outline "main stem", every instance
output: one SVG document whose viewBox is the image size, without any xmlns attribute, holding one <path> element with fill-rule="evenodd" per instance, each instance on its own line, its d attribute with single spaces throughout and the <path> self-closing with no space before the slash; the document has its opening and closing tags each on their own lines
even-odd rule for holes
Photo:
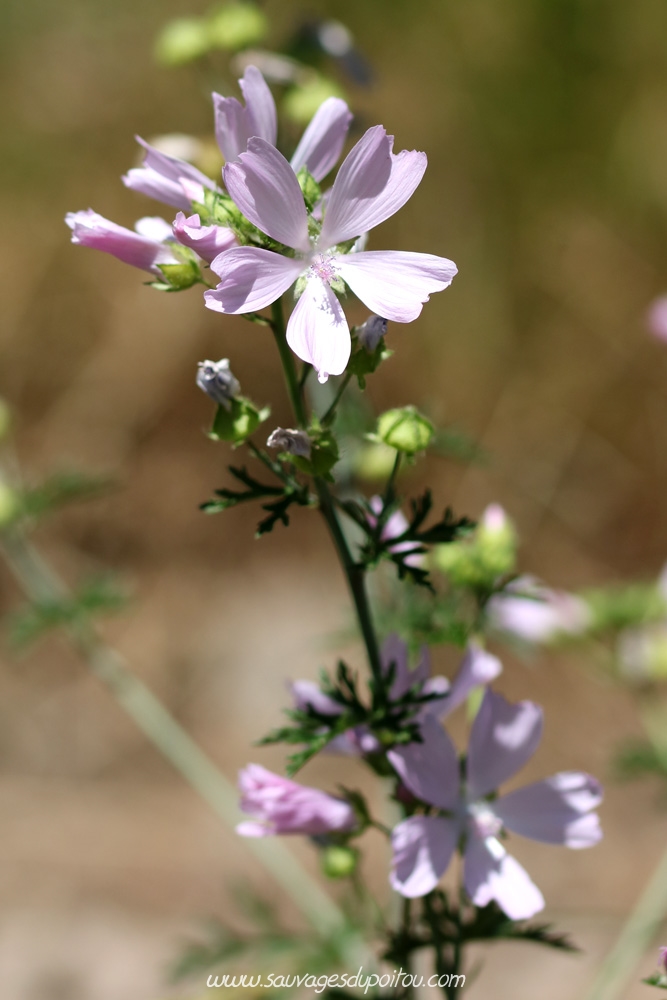
<svg viewBox="0 0 667 1000">
<path fill-rule="evenodd" d="M 314 477 L 315 488 L 317 492 L 321 511 L 328 527 L 350 590 L 362 636 L 366 647 L 370 668 L 374 678 L 379 681 L 382 675 L 377 639 L 373 625 L 365 583 L 365 572 L 363 567 L 354 561 L 334 508 L 333 500 L 326 481 L 320 477 Z M 307 426 L 307 414 L 291 350 L 287 343 L 282 303 L 281 298 L 272 305 L 272 327 L 284 371 L 288 392 L 296 420 L 300 429 Z"/>
</svg>

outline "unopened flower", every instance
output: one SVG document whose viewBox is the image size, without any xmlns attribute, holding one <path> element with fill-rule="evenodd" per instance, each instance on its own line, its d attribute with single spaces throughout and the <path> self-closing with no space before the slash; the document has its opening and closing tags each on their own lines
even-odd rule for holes
<svg viewBox="0 0 667 1000">
<path fill-rule="evenodd" d="M 72 231 L 71 242 L 93 248 L 110 254 L 125 263 L 161 276 L 160 266 L 180 263 L 166 240 L 173 239 L 171 228 L 165 220 L 158 218 L 146 218 L 138 220 L 134 231 L 118 225 L 90 209 L 66 214 L 65 221 Z"/>
<path fill-rule="evenodd" d="M 232 162 L 245 152 L 251 137 L 258 137 L 275 147 L 277 136 L 277 117 L 274 99 L 259 69 L 252 65 L 247 67 L 239 84 L 245 99 L 245 108 L 237 99 L 213 93 L 217 141 L 226 162 Z M 315 179 L 319 181 L 328 174 L 340 156 L 352 116 L 345 102 L 339 98 L 330 97 L 323 102 L 306 129 L 290 162 L 295 173 L 305 166 Z"/>
<path fill-rule="evenodd" d="M 240 835 L 248 837 L 260 837 L 278 834 L 300 834 L 313 836 L 334 832 L 350 832 L 358 823 L 353 807 L 348 802 L 311 787 L 304 786 L 276 774 L 257 764 L 250 764 L 239 773 L 240 806 L 243 811 L 253 816 L 255 820 L 242 822 L 236 829 Z"/>
<path fill-rule="evenodd" d="M 179 243 L 193 250 L 204 260 L 210 263 L 219 253 L 236 245 L 237 241 L 235 236 L 231 229 L 217 225 L 202 226 L 199 215 L 194 214 L 186 218 L 184 212 L 178 212 L 173 224 L 173 234 Z"/>
<path fill-rule="evenodd" d="M 585 631 L 591 620 L 591 613 L 585 601 L 574 595 L 546 587 L 534 578 L 522 575 L 490 599 L 487 606 L 488 621 L 491 628 L 508 634 L 524 642 L 534 644 L 548 643 L 564 635 L 577 635 Z"/>
<path fill-rule="evenodd" d="M 379 315 L 371 314 L 361 326 L 356 329 L 356 334 L 358 341 L 364 349 L 370 353 L 375 351 L 382 338 L 386 335 L 387 329 L 387 320 Z"/>
<path fill-rule="evenodd" d="M 137 141 L 146 151 L 142 167 L 129 170 L 122 178 L 124 184 L 129 188 L 149 197 L 187 212 L 191 212 L 192 201 L 203 202 L 205 188 L 216 190 L 216 184 L 190 163 L 156 149 L 137 136 Z"/>
<path fill-rule="evenodd" d="M 457 271 L 450 260 L 428 254 L 391 251 L 346 253 L 342 246 L 390 217 L 404 205 L 419 184 L 426 167 L 426 155 L 416 151 L 392 152 L 393 140 L 380 125 L 368 130 L 347 156 L 335 179 L 320 234 L 311 241 L 306 207 L 294 171 L 279 151 L 262 138 L 250 138 L 247 151 L 224 169 L 225 184 L 236 205 L 251 222 L 267 235 L 295 251 L 295 256 L 285 256 L 265 249 L 246 246 L 224 252 L 211 265 L 222 280 L 215 290 L 205 292 L 207 307 L 228 314 L 252 312 L 270 305 L 301 277 L 303 289 L 287 325 L 287 341 L 299 358 L 314 365 L 320 381 L 344 371 L 351 351 L 350 330 L 334 290 L 344 282 L 373 312 L 403 324 L 416 319 L 430 294 L 448 287 Z"/>
<path fill-rule="evenodd" d="M 423 742 L 393 749 L 387 754 L 402 782 L 417 799 L 439 810 L 439 815 L 415 815 L 400 823 L 393 831 L 394 866 L 391 878 L 393 887 L 406 897 L 423 896 L 432 890 L 445 872 L 459 843 L 463 839 L 465 889 L 473 903 L 481 908 L 494 900 L 512 920 L 528 919 L 544 907 L 544 899 L 523 868 L 507 852 L 500 839 L 507 830 L 533 840 L 577 849 L 593 846 L 602 838 L 598 816 L 593 811 L 602 801 L 601 787 L 593 777 L 581 772 L 564 772 L 496 798 L 497 788 L 517 773 L 536 751 L 542 733 L 542 710 L 530 701 L 513 704 L 487 689 L 472 728 L 464 775 L 461 779 L 457 752 L 446 733 L 433 717 L 426 719 L 422 727 Z"/>
<path fill-rule="evenodd" d="M 199 363 L 196 379 L 197 385 L 216 403 L 229 412 L 231 408 L 231 401 L 240 393 L 240 384 L 230 370 L 230 363 L 228 359 L 222 359 L 217 362 L 207 360 Z"/>
<path fill-rule="evenodd" d="M 267 446 L 299 457 L 310 458 L 311 452 L 311 441 L 308 435 L 302 430 L 288 429 L 278 427 L 272 432 L 267 440 Z"/>
<path fill-rule="evenodd" d="M 393 669 L 393 678 L 389 694 L 389 702 L 397 703 L 414 687 L 421 696 L 429 695 L 434 696 L 418 708 L 413 718 L 419 725 L 428 717 L 444 718 L 451 714 L 468 696 L 474 688 L 491 682 L 501 673 L 502 666 L 499 660 L 474 643 L 469 644 L 456 676 L 451 683 L 443 676 L 432 676 L 428 646 L 422 647 L 420 660 L 414 671 L 409 668 L 407 645 L 395 634 L 391 634 L 384 642 L 381 653 L 381 670 L 386 678 Z M 291 690 L 297 709 L 306 710 L 310 707 L 323 716 L 337 717 L 345 708 L 337 701 L 328 695 L 313 681 L 301 680 L 291 683 Z M 362 724 L 334 738 L 327 746 L 327 751 L 359 756 L 382 750 L 380 742 L 367 726 Z"/>
</svg>

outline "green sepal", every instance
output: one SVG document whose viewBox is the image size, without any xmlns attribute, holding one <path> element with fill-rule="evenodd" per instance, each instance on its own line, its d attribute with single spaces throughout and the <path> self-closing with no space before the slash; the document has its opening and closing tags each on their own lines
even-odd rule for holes
<svg viewBox="0 0 667 1000">
<path fill-rule="evenodd" d="M 198 259 L 192 250 L 177 243 L 169 244 L 170 249 L 180 262 L 176 264 L 165 264 L 157 265 L 165 280 L 162 282 L 158 281 L 149 283 L 151 287 L 161 291 L 172 292 L 184 290 L 202 282 L 202 277 Z"/>
<path fill-rule="evenodd" d="M 400 408 L 391 409 L 380 415 L 377 422 L 377 437 L 391 447 L 408 455 L 413 455 L 427 448 L 434 434 L 434 425 L 412 405 Z"/>
<path fill-rule="evenodd" d="M 346 370 L 357 377 L 359 388 L 363 390 L 366 384 L 365 376 L 374 373 L 382 362 L 391 357 L 394 352 L 386 348 L 384 338 L 380 339 L 374 351 L 369 351 L 360 344 L 353 329 L 352 334 L 352 353 Z"/>
<path fill-rule="evenodd" d="M 641 981 L 644 983 L 667 991 L 667 975 L 661 972 L 657 972 Z"/>
<path fill-rule="evenodd" d="M 296 176 L 303 195 L 307 210 L 310 214 L 322 197 L 321 187 L 309 171 L 306 166 L 302 166 Z"/>
<path fill-rule="evenodd" d="M 236 446 L 245 441 L 270 414 L 270 408 L 266 407 L 260 410 L 251 401 L 244 397 L 237 397 L 230 401 L 229 410 L 222 406 L 218 406 L 209 437 L 214 440 L 230 441 Z"/>
<path fill-rule="evenodd" d="M 330 482 L 334 481 L 331 471 L 340 458 L 337 440 L 329 430 L 317 430 L 309 429 L 309 435 L 311 439 L 311 452 L 310 459 L 285 453 L 282 457 L 290 462 L 299 470 L 310 475 L 323 478 Z"/>
</svg>

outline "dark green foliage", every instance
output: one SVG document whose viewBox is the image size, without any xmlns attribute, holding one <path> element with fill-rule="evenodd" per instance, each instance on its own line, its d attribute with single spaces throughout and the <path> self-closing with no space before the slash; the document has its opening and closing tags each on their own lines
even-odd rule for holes
<svg viewBox="0 0 667 1000">
<path fill-rule="evenodd" d="M 245 502 L 275 497 L 272 501 L 262 504 L 262 509 L 268 512 L 268 516 L 259 521 L 257 532 L 258 537 L 271 531 L 276 523 L 282 522 L 286 527 L 289 523 L 288 509 L 293 505 L 307 506 L 312 502 L 307 487 L 300 484 L 290 477 L 285 476 L 277 463 L 270 463 L 277 467 L 284 482 L 282 486 L 268 485 L 257 480 L 248 472 L 245 466 L 241 468 L 228 466 L 229 471 L 235 479 L 247 487 L 245 490 L 234 490 L 223 488 L 214 491 L 217 498 L 203 503 L 200 509 L 207 513 L 218 513 Z"/>
</svg>

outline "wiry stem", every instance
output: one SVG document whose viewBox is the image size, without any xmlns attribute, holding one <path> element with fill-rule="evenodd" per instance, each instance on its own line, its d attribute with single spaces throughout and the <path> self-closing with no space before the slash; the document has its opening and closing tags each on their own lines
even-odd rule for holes
<svg viewBox="0 0 667 1000">
<path fill-rule="evenodd" d="M 233 829 L 238 813 L 238 795 L 234 787 L 153 694 L 131 671 L 119 653 L 103 643 L 87 617 L 82 615 L 67 626 L 67 633 L 74 647 L 92 672 L 105 684 L 117 702 L 133 720 L 142 732 L 227 825 Z M 244 843 L 319 933 L 326 937 L 343 924 L 344 918 L 336 905 L 303 868 L 278 837 L 264 840 L 246 839 Z M 38 602 L 61 601 L 70 597 L 67 588 L 28 540 L 18 526 L 2 534 L 1 545 L 7 564 L 28 598 Z"/>
<path fill-rule="evenodd" d="M 372 674 L 377 681 L 381 678 L 380 656 L 366 591 L 364 567 L 356 563 L 352 556 L 335 511 L 332 495 L 325 480 L 316 476 L 314 481 L 320 504 L 320 510 L 327 524 L 352 596 L 360 629 L 363 637 Z M 306 410 L 292 354 L 286 340 L 282 299 L 272 305 L 272 327 L 284 371 L 288 392 L 296 420 L 300 428 L 305 428 L 307 424 Z"/>
</svg>

